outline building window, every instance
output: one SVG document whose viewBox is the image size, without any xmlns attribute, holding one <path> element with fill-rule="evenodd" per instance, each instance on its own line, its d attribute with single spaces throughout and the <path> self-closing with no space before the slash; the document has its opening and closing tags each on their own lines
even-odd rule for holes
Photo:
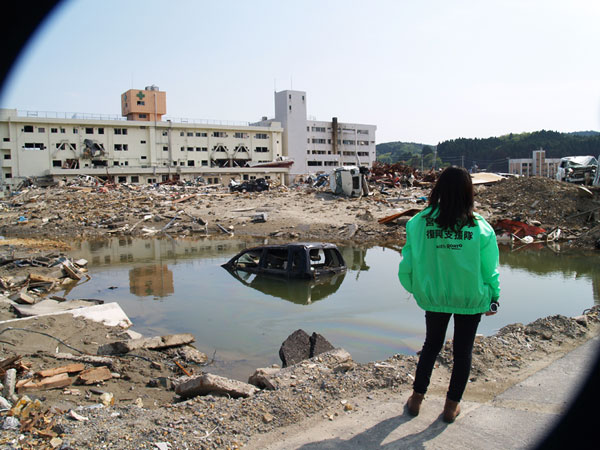
<svg viewBox="0 0 600 450">
<path fill-rule="evenodd" d="M 163 146 L 163 151 L 168 151 L 168 146 Z"/>
<path fill-rule="evenodd" d="M 78 129 L 77 128 L 73 128 L 73 134 L 78 134 Z"/>
<path fill-rule="evenodd" d="M 125 176 L 119 176 L 118 178 L 118 182 L 121 183 L 126 183 L 127 179 L 127 177 Z"/>
<path fill-rule="evenodd" d="M 147 156 L 143 155 L 141 157 L 142 160 L 146 160 L 147 158 Z"/>
<path fill-rule="evenodd" d="M 139 181 L 139 176 L 134 176 L 136 175 L 132 176 L 131 177 L 131 182 L 134 183 L 138 183 Z"/>
<path fill-rule="evenodd" d="M 190 137 L 191 137 L 195 134 L 192 132 L 187 132 L 187 136 Z"/>
<path fill-rule="evenodd" d="M 144 106 L 145 106 L 145 102 L 143 101 L 139 101 L 138 99 L 137 104 L 137 105 Z"/>
<path fill-rule="evenodd" d="M 313 132 L 326 132 L 326 128 L 324 127 L 317 127 L 313 126 L 312 129 Z"/>
<path fill-rule="evenodd" d="M 98 134 L 104 134 L 104 128 L 98 128 Z"/>
<path fill-rule="evenodd" d="M 321 139 L 313 138 L 312 141 L 312 143 L 319 144 L 324 144 L 326 143 L 326 139 Z"/>
<path fill-rule="evenodd" d="M 45 132 L 45 128 L 43 127 L 39 127 L 38 130 L 39 133 L 43 133 Z"/>
<path fill-rule="evenodd" d="M 25 143 L 23 147 L 24 149 L 29 150 L 44 150 L 45 148 L 44 144 L 42 143 Z"/>
<path fill-rule="evenodd" d="M 113 161 L 113 165 L 115 166 L 119 166 L 119 162 L 117 161 Z"/>
<path fill-rule="evenodd" d="M 12 174 L 11 172 L 7 172 L 5 175 L 5 179 L 8 179 L 12 178 Z"/>
<path fill-rule="evenodd" d="M 137 116 L 140 118 L 145 118 L 143 119 L 147 118 L 147 114 L 143 113 L 141 113 Z"/>
<path fill-rule="evenodd" d="M 227 137 L 226 133 L 221 131 L 214 131 L 212 134 L 213 137 Z"/>
<path fill-rule="evenodd" d="M 234 138 L 241 139 L 249 138 L 247 133 L 237 132 L 235 133 L 234 134 Z"/>
<path fill-rule="evenodd" d="M 11 159 L 11 155 L 9 154 L 4 154 L 4 160 L 9 160 Z"/>
<path fill-rule="evenodd" d="M 93 128 L 88 128 L 90 127 L 86 128 L 85 129 L 85 134 L 93 134 L 94 131 Z"/>
<path fill-rule="evenodd" d="M 62 162 L 59 160 L 53 160 L 52 162 L 52 166 L 54 167 L 58 167 L 58 168 L 62 167 Z"/>
<path fill-rule="evenodd" d="M 195 164 L 194 160 L 188 160 L 187 162 L 187 166 L 190 167 L 194 167 L 195 165 Z"/>
<path fill-rule="evenodd" d="M 259 133 L 255 134 L 255 139 L 268 139 L 268 134 L 264 133 Z"/>
<path fill-rule="evenodd" d="M 114 144 L 114 151 L 122 151 L 123 148 L 122 144 Z"/>
<path fill-rule="evenodd" d="M 51 133 L 58 133 L 58 128 L 51 128 Z"/>
<path fill-rule="evenodd" d="M 146 144 L 146 141 L 145 140 L 141 140 L 140 143 L 141 144 Z"/>
<path fill-rule="evenodd" d="M 292 105 L 289 105 L 289 111 L 293 110 L 292 109 Z"/>
<path fill-rule="evenodd" d="M 123 144 L 123 151 L 128 151 L 128 144 Z"/>
<path fill-rule="evenodd" d="M 189 151 L 193 152 L 194 151 L 194 147 L 187 147 L 187 151 Z"/>
<path fill-rule="evenodd" d="M 268 151 L 268 147 L 256 147 L 255 150 L 255 152 L 263 153 L 267 153 Z"/>
<path fill-rule="evenodd" d="M 309 166 L 322 166 L 322 162 L 320 161 L 308 161 L 307 164 Z"/>
<path fill-rule="evenodd" d="M 180 136 L 185 136 L 185 135 L 184 131 L 180 131 Z"/>
<path fill-rule="evenodd" d="M 64 128 L 60 128 L 60 130 L 61 134 L 62 134 L 66 133 L 66 129 Z"/>
<path fill-rule="evenodd" d="M 25 125 L 23 129 L 23 132 L 28 133 L 32 133 L 34 131 L 34 127 L 30 125 Z"/>
<path fill-rule="evenodd" d="M 202 162 L 202 166 L 208 166 L 208 162 L 207 160 L 203 160 Z"/>
</svg>

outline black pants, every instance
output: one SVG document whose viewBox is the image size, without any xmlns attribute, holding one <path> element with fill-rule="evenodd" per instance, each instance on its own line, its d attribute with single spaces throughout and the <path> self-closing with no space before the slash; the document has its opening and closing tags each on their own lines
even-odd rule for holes
<svg viewBox="0 0 600 450">
<path fill-rule="evenodd" d="M 461 399 L 467 384 L 471 367 L 473 345 L 478 325 L 482 314 L 468 315 L 454 314 L 454 328 L 453 351 L 454 362 L 447 397 L 448 399 L 459 402 Z M 437 357 L 443 346 L 449 321 L 452 314 L 427 311 L 425 315 L 426 319 L 426 338 L 418 362 L 413 388 L 415 392 L 425 394 L 429 385 L 432 371 Z"/>
</svg>

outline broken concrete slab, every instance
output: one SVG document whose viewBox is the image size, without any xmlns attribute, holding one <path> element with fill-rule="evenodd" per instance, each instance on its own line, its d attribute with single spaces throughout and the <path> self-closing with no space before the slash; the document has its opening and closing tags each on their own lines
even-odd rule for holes
<svg viewBox="0 0 600 450">
<path fill-rule="evenodd" d="M 122 354 L 142 348 L 147 349 L 154 349 L 154 350 L 185 345 L 195 341 L 195 339 L 193 335 L 189 333 L 182 334 L 159 336 L 149 338 L 135 339 L 123 341 L 119 341 L 103 345 L 98 348 L 97 355 L 105 355 Z"/>
<path fill-rule="evenodd" d="M 74 355 L 70 353 L 57 353 L 52 355 L 55 359 L 79 361 L 90 364 L 95 365 L 105 365 L 111 368 L 114 364 L 114 360 L 110 359 L 112 358 L 90 355 Z"/>
<path fill-rule="evenodd" d="M 173 358 L 179 358 L 186 362 L 198 364 L 204 364 L 209 360 L 206 354 L 198 350 L 194 347 L 189 345 L 183 345 L 185 346 L 169 349 L 168 355 Z"/>
<path fill-rule="evenodd" d="M 104 302 L 100 300 L 79 300 L 75 299 L 62 302 L 50 299 L 46 299 L 32 305 L 13 305 L 13 307 L 21 317 L 27 317 L 50 314 L 80 308 L 101 304 Z"/>
<path fill-rule="evenodd" d="M 304 360 L 294 365 L 282 369 L 272 368 L 258 368 L 249 379 L 249 383 L 261 388 L 272 390 L 281 389 L 307 380 L 318 372 L 345 371 L 351 369 L 355 364 L 350 354 L 345 350 L 341 348 L 337 348 L 309 359 Z"/>
<path fill-rule="evenodd" d="M 190 379 L 178 385 L 174 392 L 184 398 L 195 397 L 193 396 L 214 394 L 219 395 L 228 395 L 234 398 L 245 397 L 249 397 L 258 391 L 257 387 L 250 384 L 235 380 L 228 379 L 223 377 L 211 374 L 205 374 Z"/>
<path fill-rule="evenodd" d="M 310 358 L 310 337 L 303 329 L 298 329 L 289 336 L 282 344 L 279 351 L 279 355 L 282 362 L 282 366 L 285 367 L 289 366 L 306 359 Z"/>
<path fill-rule="evenodd" d="M 35 299 L 31 296 L 27 294 L 25 290 L 16 293 L 10 296 L 10 299 L 17 303 L 18 304 L 31 305 L 35 304 Z"/>
<path fill-rule="evenodd" d="M 0 324 L 17 323 L 24 323 L 29 320 L 35 320 L 36 317 L 49 316 L 64 314 L 69 314 L 75 317 L 82 317 L 93 321 L 102 323 L 107 326 L 119 326 L 123 328 L 131 327 L 132 323 L 120 306 L 115 302 L 111 302 L 111 303 L 79 308 L 67 311 L 56 312 L 30 317 L 1 321 Z"/>
</svg>

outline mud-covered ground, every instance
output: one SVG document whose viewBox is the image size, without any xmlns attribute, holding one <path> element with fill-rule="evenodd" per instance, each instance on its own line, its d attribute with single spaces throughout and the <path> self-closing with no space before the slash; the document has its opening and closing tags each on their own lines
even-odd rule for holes
<svg viewBox="0 0 600 450">
<path fill-rule="evenodd" d="M 403 210 L 423 207 L 423 199 L 429 195 L 432 184 L 423 182 L 419 187 L 385 189 L 385 195 L 377 184 L 371 184 L 371 195 L 358 198 L 335 196 L 325 187 L 317 189 L 304 185 L 274 187 L 266 192 L 232 193 L 225 187 L 181 186 L 133 186 L 119 185 L 112 189 L 71 186 L 44 188 L 30 187 L 0 203 L 0 235 L 15 237 L 41 237 L 69 241 L 73 239 L 114 235 L 153 236 L 165 235 L 199 237 L 232 234 L 239 236 L 273 236 L 285 239 L 304 240 L 352 241 L 372 244 L 397 243 L 404 238 L 403 218 L 381 225 L 378 220 Z M 501 219 L 512 219 L 537 224 L 549 231 L 557 227 L 561 229 L 562 243 L 592 249 L 600 236 L 600 189 L 591 186 L 586 193 L 578 186 L 545 178 L 526 178 L 510 178 L 489 186 L 476 186 L 476 209 L 492 224 Z M 261 214 L 266 221 L 257 221 Z"/>
<path fill-rule="evenodd" d="M 241 448 L 253 436 L 313 417 L 328 421 L 357 410 L 366 398 L 389 398 L 410 389 L 417 357 L 396 354 L 382 362 L 330 365 L 312 359 L 293 367 L 288 384 L 274 391 L 262 390 L 248 398 L 205 396 L 183 400 L 171 389 L 186 371 L 195 375 L 210 371 L 210 357 L 207 365 L 184 361 L 175 351 L 139 350 L 133 355 L 114 357 L 113 378 L 94 386 L 72 385 L 66 388 L 28 392 L 28 397 L 40 400 L 38 412 L 28 418 L 20 417 L 15 429 L 3 429 L 0 448 L 96 448 L 141 449 L 168 448 Z M 7 240 L 0 247 L 0 253 L 21 256 L 52 253 L 68 255 L 68 244 L 72 239 L 116 235 L 186 237 L 204 239 L 229 233 L 238 237 L 276 237 L 282 239 L 401 245 L 404 237 L 404 219 L 381 225 L 377 220 L 408 208 L 421 208 L 431 186 L 389 190 L 386 196 L 373 186 L 375 194 L 357 199 L 337 197 L 324 190 L 304 186 L 275 188 L 265 193 L 229 193 L 225 188 L 179 187 L 122 187 L 108 191 L 72 185 L 43 189 L 33 187 L 1 203 L 0 232 Z M 543 318 L 530 324 L 514 324 L 503 328 L 494 336 L 476 338 L 471 380 L 464 399 L 488 400 L 598 333 L 598 307 L 576 319 L 559 316 Z M 548 230 L 561 228 L 561 247 L 575 246 L 593 251 L 600 236 L 598 213 L 600 207 L 598 188 L 591 188 L 592 196 L 573 185 L 540 178 L 509 179 L 493 185 L 476 187 L 476 209 L 491 222 L 507 218 L 537 224 Z M 99 345 L 125 338 L 124 330 L 62 315 L 0 324 L 0 361 L 18 354 L 27 369 L 21 369 L 18 376 L 70 363 L 54 358 L 57 352 L 96 354 Z M 441 353 L 430 391 L 442 393 L 447 387 L 452 348 L 448 345 Z M 0 277 L 25 277 L 32 269 L 6 266 L 0 266 Z M 0 301 L 0 320 L 16 317 L 8 304 Z M 112 393 L 114 405 L 102 406 L 101 393 Z M 254 215 L 265 213 L 266 222 L 253 222 Z M 7 411 L 0 414 L 0 425 L 7 425 Z M 32 416 L 39 420 L 30 428 Z"/>
</svg>

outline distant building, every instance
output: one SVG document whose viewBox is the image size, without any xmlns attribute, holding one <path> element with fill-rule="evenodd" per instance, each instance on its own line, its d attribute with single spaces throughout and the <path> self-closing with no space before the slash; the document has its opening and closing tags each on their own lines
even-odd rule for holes
<svg viewBox="0 0 600 450">
<path fill-rule="evenodd" d="M 551 178 L 555 178 L 558 166 L 560 163 L 560 158 L 545 158 L 545 150 L 539 149 L 532 152 L 532 158 L 514 159 L 509 159 L 509 173 L 524 176 L 539 176 Z"/>
<path fill-rule="evenodd" d="M 2 191 L 13 189 L 28 177 L 47 177 L 56 180 L 69 180 L 84 174 L 121 183 L 154 183 L 170 180 L 192 180 L 201 176 L 209 183 L 228 183 L 231 178 L 246 180 L 262 177 L 286 183 L 289 169 L 280 167 L 252 167 L 258 164 L 272 161 L 283 156 L 281 123 L 273 121 L 264 126 L 252 126 L 247 123 L 241 124 L 162 120 L 166 109 L 166 93 L 159 91 L 155 85 L 142 90 L 129 90 L 121 95 L 122 117 L 109 117 L 96 114 L 79 114 L 27 112 L 21 113 L 14 109 L 0 109 L 0 155 Z"/>
<path fill-rule="evenodd" d="M 330 172 L 337 167 L 348 165 L 354 165 L 371 167 L 376 158 L 375 136 L 376 126 L 370 125 L 339 122 L 336 116 L 330 121 L 319 121 L 307 119 L 307 94 L 302 91 L 285 90 L 275 93 L 275 118 L 269 120 L 265 117 L 255 125 L 266 125 L 274 121 L 280 123 L 283 129 L 283 141 L 284 155 L 294 160 L 294 164 L 290 167 L 290 175 L 291 179 L 304 175 Z"/>
<path fill-rule="evenodd" d="M 67 181 L 84 174 L 119 183 L 155 183 L 171 180 L 192 180 L 202 176 L 208 183 L 227 183 L 232 179 L 249 180 L 261 177 L 286 183 L 301 175 L 328 172 L 341 165 L 371 166 L 375 159 L 375 126 L 340 122 L 334 117 L 331 122 L 307 120 L 306 92 L 288 90 L 275 93 L 275 118 L 262 120 L 254 124 L 163 119 L 166 112 L 166 93 L 153 85 L 142 90 L 130 89 L 121 95 L 121 112 L 123 117 L 94 114 L 50 113 L 0 109 L 0 193 L 14 189 L 26 178 L 37 177 Z M 259 166 L 286 157 L 294 162 L 291 167 L 283 165 Z"/>
</svg>

